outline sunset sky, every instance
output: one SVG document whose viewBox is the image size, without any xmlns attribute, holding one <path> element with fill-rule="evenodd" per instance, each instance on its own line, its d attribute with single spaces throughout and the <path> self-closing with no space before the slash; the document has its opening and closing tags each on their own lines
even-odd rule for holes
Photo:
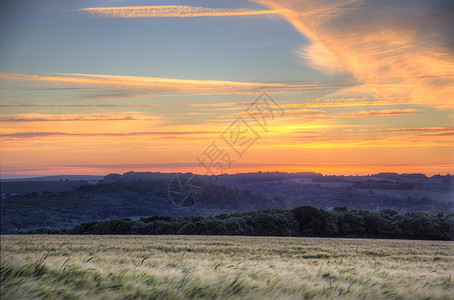
<svg viewBox="0 0 454 300">
<path fill-rule="evenodd" d="M 0 3 L 0 162 L 2 178 L 36 175 L 67 174 L 101 174 L 143 171 L 214 173 L 231 173 L 255 171 L 311 171 L 329 174 L 368 174 L 383 172 L 445 174 L 454 172 L 454 7 L 450 1 L 285 0 L 229 1 L 75 1 L 47 0 L 37 1 L 7 0 Z"/>
</svg>

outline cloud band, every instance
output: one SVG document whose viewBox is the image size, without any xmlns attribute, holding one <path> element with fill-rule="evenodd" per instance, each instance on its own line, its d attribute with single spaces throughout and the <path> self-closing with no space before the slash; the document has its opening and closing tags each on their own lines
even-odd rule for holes
<svg viewBox="0 0 454 300">
<path fill-rule="evenodd" d="M 140 18 L 163 17 L 177 17 L 181 18 L 194 17 L 208 17 L 231 16 L 246 16 L 259 15 L 276 14 L 280 12 L 276 10 L 264 10 L 242 9 L 212 8 L 197 7 L 180 5 L 166 5 L 164 6 L 134 6 L 112 7 L 103 7 L 83 8 L 78 10 L 105 17 L 126 18 Z"/>
</svg>

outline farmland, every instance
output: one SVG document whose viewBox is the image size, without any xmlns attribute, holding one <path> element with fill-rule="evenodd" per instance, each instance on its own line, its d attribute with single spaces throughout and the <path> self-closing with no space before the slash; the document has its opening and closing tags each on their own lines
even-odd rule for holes
<svg viewBox="0 0 454 300">
<path fill-rule="evenodd" d="M 139 298 L 170 299 L 228 298 L 267 299 L 283 298 L 290 299 L 332 298 L 357 299 L 420 299 L 425 298 L 450 299 L 454 293 L 454 285 L 452 275 L 454 267 L 454 242 L 389 240 L 251 237 L 189 236 L 78 236 L 10 235 L 1 237 L 1 299 L 80 299 L 135 299 Z"/>
</svg>

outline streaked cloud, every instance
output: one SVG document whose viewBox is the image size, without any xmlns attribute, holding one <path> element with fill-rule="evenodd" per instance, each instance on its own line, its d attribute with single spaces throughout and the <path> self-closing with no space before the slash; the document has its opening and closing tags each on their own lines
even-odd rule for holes
<svg viewBox="0 0 454 300">
<path fill-rule="evenodd" d="M 334 90 L 340 87 L 352 86 L 351 82 L 340 83 L 326 82 L 303 83 L 269 82 L 256 82 L 209 80 L 183 79 L 154 77 L 111 75 L 68 73 L 57 73 L 50 75 L 43 75 L 16 73 L 4 73 L 0 72 L 0 79 L 18 81 L 27 81 L 41 83 L 57 83 L 87 86 L 102 86 L 114 88 L 119 87 L 123 87 L 120 90 L 112 89 L 104 97 L 112 97 L 119 93 L 121 97 L 126 97 L 153 94 L 165 95 L 170 92 L 188 95 L 208 94 L 212 95 L 227 94 L 238 94 L 261 93 L 265 92 L 272 93 L 305 92 L 311 92 L 325 90 Z"/>
<path fill-rule="evenodd" d="M 157 118 L 142 117 L 144 116 L 121 114 L 122 115 L 102 114 L 80 115 L 57 115 L 35 114 L 21 114 L 19 115 L 0 116 L 0 122 L 31 122 L 54 121 L 112 121 L 145 120 L 154 120 Z"/>
<path fill-rule="evenodd" d="M 302 48 L 299 55 L 313 67 L 327 74 L 349 73 L 365 84 L 340 91 L 347 95 L 372 95 L 383 99 L 402 96 L 409 97 L 414 103 L 443 108 L 454 108 L 452 100 L 454 96 L 454 37 L 453 6 L 447 1 L 418 2 L 407 0 L 394 2 L 373 0 L 344 0 L 335 2 L 326 0 L 317 1 L 309 0 L 254 0 L 274 10 L 280 10 L 283 17 L 293 25 L 295 29 L 310 40 L 310 45 Z"/>
<path fill-rule="evenodd" d="M 396 128 L 382 129 L 378 131 L 391 132 L 424 132 L 443 131 L 454 131 L 454 126 L 447 126 L 443 127 L 427 127 L 407 128 Z"/>
<path fill-rule="evenodd" d="M 304 103 L 287 103 L 289 104 L 280 103 L 279 106 L 284 109 L 299 108 L 310 108 L 333 107 L 340 107 L 371 106 L 388 106 L 406 104 L 411 104 L 407 101 L 403 100 L 399 101 L 395 100 L 382 100 L 382 101 L 366 99 L 356 98 L 341 98 L 339 99 L 315 99 L 307 101 Z M 238 109 L 243 109 L 248 107 L 252 102 L 220 102 L 218 103 L 190 103 L 182 104 L 179 106 L 188 107 L 217 108 Z"/>
<path fill-rule="evenodd" d="M 420 111 L 416 109 L 412 109 L 408 108 L 410 109 L 396 109 L 380 110 L 364 111 L 352 112 L 354 113 L 341 114 L 338 116 L 347 117 L 362 117 L 381 116 L 393 116 L 406 115 L 410 115 L 415 114 L 419 112 Z"/>
<path fill-rule="evenodd" d="M 373 117 L 388 116 L 392 116 L 413 115 L 418 113 L 420 110 L 411 108 L 401 109 L 392 109 L 372 110 L 368 110 L 358 111 L 350 113 L 329 113 L 326 111 L 318 109 L 309 109 L 302 107 L 295 109 L 286 109 L 285 112 L 286 115 L 299 115 L 307 117 L 322 118 L 337 118 L 360 117 Z M 247 113 L 243 113 L 242 115 L 247 116 Z M 258 115 L 260 113 L 255 113 Z M 266 109 L 265 107 L 262 109 Z"/>
<path fill-rule="evenodd" d="M 411 104 L 411 102 L 405 99 L 397 99 L 399 98 L 391 99 L 373 100 L 369 99 L 355 98 L 335 98 L 331 99 L 327 98 L 328 99 L 316 99 L 311 101 L 307 103 L 285 104 L 280 105 L 282 108 L 303 107 L 313 107 L 322 108 L 337 107 L 341 108 L 346 107 L 367 106 L 388 106 L 406 104 Z"/>
<path fill-rule="evenodd" d="M 258 10 L 242 8 L 240 9 L 218 8 L 210 8 L 179 5 L 163 5 L 159 6 L 131 6 L 109 7 L 95 7 L 78 9 L 81 11 L 105 17 L 126 18 L 141 18 L 164 17 L 177 17 L 181 18 L 194 17 L 246 16 L 265 15 L 278 13 L 281 11 L 273 10 Z"/>
<path fill-rule="evenodd" d="M 285 111 L 285 115 L 303 116 L 306 118 L 320 118 L 326 116 L 326 112 L 322 110 L 316 110 L 310 109 L 301 108 L 297 109 L 286 109 Z M 244 112 L 240 115 L 246 117 L 249 115 L 263 116 L 263 111 L 267 109 L 268 108 L 264 107 L 257 106 L 263 110 L 262 111 L 252 112 Z"/>
<path fill-rule="evenodd" d="M 55 73 L 52 75 L 41 75 L 17 73 L 6 73 L 0 72 L 0 78 L 4 79 L 15 80 L 45 81 L 54 82 L 62 82 L 86 84 L 113 85 L 116 86 L 145 86 L 168 85 L 194 85 L 206 87 L 225 85 L 232 86 L 244 86 L 257 85 L 260 83 L 248 82 L 227 81 L 213 80 L 199 80 L 183 79 L 165 78 L 153 77 L 133 76 L 111 75 L 91 74 L 69 73 Z"/>
<path fill-rule="evenodd" d="M 179 106 L 188 107 L 232 107 L 241 106 L 246 107 L 250 105 L 252 103 L 250 102 L 221 102 L 219 103 L 188 103 L 182 104 Z"/>
<path fill-rule="evenodd" d="M 181 135 L 189 135 L 212 134 L 218 134 L 222 132 L 214 131 L 154 131 L 132 132 L 123 133 L 121 132 L 112 132 L 86 133 L 64 132 L 54 131 L 56 132 L 24 132 L 4 133 L 0 133 L 0 138 L 4 138 L 27 139 L 43 137 L 61 137 L 65 136 L 76 137 L 115 137 L 138 136 L 158 136 Z"/>
<path fill-rule="evenodd" d="M 165 105 L 155 104 L 4 104 L 6 105 L 0 104 L 0 107 L 5 108 L 27 107 L 82 107 L 94 107 L 113 108 L 134 107 L 142 108 L 143 107 L 162 107 Z"/>
<path fill-rule="evenodd" d="M 441 136 L 454 136 L 454 132 L 450 131 L 446 132 L 431 132 L 421 133 L 417 135 L 420 136 L 428 136 L 432 137 L 436 136 L 440 137 Z"/>
</svg>

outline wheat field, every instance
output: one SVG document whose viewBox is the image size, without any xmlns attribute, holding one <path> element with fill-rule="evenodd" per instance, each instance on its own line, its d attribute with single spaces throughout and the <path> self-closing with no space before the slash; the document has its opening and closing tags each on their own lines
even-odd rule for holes
<svg viewBox="0 0 454 300">
<path fill-rule="evenodd" d="M 196 236 L 86 236 L 10 235 L 1 237 L 1 299 L 244 299 L 442 299 L 453 299 L 454 242 L 387 240 L 258 237 Z"/>
</svg>

